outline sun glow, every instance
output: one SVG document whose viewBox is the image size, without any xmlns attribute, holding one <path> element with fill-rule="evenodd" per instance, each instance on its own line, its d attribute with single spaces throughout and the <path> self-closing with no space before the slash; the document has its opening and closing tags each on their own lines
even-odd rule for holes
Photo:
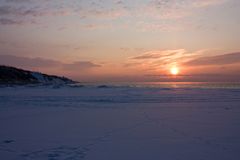
<svg viewBox="0 0 240 160">
<path fill-rule="evenodd" d="M 173 75 L 178 75 L 179 73 L 179 69 L 177 67 L 173 67 L 170 69 L 170 73 Z"/>
</svg>

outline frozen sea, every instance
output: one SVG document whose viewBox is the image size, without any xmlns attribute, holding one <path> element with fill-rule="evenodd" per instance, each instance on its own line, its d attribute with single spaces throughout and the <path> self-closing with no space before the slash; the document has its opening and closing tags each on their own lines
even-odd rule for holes
<svg viewBox="0 0 240 160">
<path fill-rule="evenodd" d="M 240 83 L 123 83 L 113 84 L 114 83 L 97 84 L 87 83 L 69 86 L 36 86 L 32 85 L 26 86 L 0 86 L 0 160 L 7 160 L 118 160 L 240 160 Z"/>
</svg>

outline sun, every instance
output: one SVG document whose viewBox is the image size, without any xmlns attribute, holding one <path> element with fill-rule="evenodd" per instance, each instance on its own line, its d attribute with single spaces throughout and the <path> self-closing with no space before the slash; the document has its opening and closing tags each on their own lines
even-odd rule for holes
<svg viewBox="0 0 240 160">
<path fill-rule="evenodd" d="M 179 74 L 179 70 L 178 67 L 173 67 L 170 69 L 170 73 L 173 75 L 178 75 Z"/>
</svg>

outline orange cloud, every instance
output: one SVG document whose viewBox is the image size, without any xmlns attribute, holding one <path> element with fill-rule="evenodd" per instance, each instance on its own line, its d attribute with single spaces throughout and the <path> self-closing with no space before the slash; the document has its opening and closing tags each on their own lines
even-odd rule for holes
<svg viewBox="0 0 240 160">
<path fill-rule="evenodd" d="M 131 57 L 129 58 L 127 63 L 125 66 L 137 67 L 141 66 L 145 68 L 145 69 L 152 70 L 166 69 L 174 65 L 181 65 L 182 63 L 191 59 L 200 53 L 198 52 L 196 52 L 192 53 L 188 52 L 184 49 L 179 49 L 175 50 L 168 50 L 152 51 L 146 52 L 137 56 Z"/>
</svg>

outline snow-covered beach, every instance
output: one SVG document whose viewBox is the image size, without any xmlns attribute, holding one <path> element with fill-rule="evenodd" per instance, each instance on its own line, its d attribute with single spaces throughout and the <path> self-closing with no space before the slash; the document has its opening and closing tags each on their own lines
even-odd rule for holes
<svg viewBox="0 0 240 160">
<path fill-rule="evenodd" d="M 236 88 L 203 88 L 139 87 L 110 87 L 102 85 L 103 86 L 73 87 L 54 87 L 50 86 L 32 87 L 4 87 L 0 88 L 0 159 L 7 160 L 76 160 L 82 159 L 87 160 L 204 160 L 240 160 L 240 89 Z"/>
</svg>

